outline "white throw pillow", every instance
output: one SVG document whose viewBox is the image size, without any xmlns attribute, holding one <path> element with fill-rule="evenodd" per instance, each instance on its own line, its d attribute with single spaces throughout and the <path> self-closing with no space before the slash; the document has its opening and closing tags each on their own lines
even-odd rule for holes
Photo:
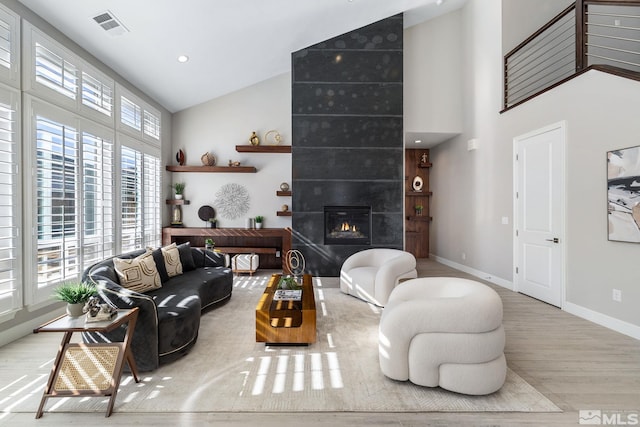
<svg viewBox="0 0 640 427">
<path fill-rule="evenodd" d="M 137 257 L 132 259 L 113 258 L 115 270 L 119 277 L 122 286 L 133 291 L 142 293 L 151 290 L 161 288 L 161 283 L 160 276 L 151 252 L 147 252 Z"/>
<path fill-rule="evenodd" d="M 180 255 L 176 243 L 172 243 L 171 245 L 161 248 L 161 250 L 164 260 L 166 270 L 169 277 L 172 277 L 183 274 L 183 267 L 180 259 Z"/>
</svg>

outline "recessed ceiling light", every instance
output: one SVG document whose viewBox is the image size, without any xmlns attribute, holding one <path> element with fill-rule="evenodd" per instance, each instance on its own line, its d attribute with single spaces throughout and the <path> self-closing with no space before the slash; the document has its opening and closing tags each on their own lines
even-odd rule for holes
<svg viewBox="0 0 640 427">
<path fill-rule="evenodd" d="M 181 63 L 185 63 L 189 61 L 189 57 L 186 55 L 181 55 L 176 59 Z"/>
<path fill-rule="evenodd" d="M 418 139 L 417 138 L 414 142 L 417 144 L 423 143 L 422 142 L 422 140 Z"/>
</svg>

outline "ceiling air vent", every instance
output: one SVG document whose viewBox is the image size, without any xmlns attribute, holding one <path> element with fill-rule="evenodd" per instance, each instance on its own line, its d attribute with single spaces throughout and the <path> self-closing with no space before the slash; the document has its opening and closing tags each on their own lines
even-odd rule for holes
<svg viewBox="0 0 640 427">
<path fill-rule="evenodd" d="M 129 31 L 124 26 L 109 10 L 92 18 L 97 23 L 109 34 L 113 36 L 119 36 Z"/>
</svg>

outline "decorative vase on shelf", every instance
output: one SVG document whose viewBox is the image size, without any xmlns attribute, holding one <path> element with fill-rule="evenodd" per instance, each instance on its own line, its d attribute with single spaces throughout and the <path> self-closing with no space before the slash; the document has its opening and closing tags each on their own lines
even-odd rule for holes
<svg viewBox="0 0 640 427">
<path fill-rule="evenodd" d="M 175 198 L 176 200 L 180 200 L 183 199 L 183 194 L 175 194 Z"/>
<path fill-rule="evenodd" d="M 258 146 L 260 144 L 260 140 L 258 136 L 254 130 L 251 135 L 249 139 L 250 143 L 254 146 Z"/>
</svg>

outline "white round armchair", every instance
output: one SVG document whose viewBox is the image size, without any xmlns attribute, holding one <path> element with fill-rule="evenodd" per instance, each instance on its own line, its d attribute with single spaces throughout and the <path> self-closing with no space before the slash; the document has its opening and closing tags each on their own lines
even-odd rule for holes
<svg viewBox="0 0 640 427">
<path fill-rule="evenodd" d="M 374 248 L 355 253 L 346 259 L 342 266 L 340 274 L 340 288 L 342 292 L 359 298 L 379 306 L 385 306 L 392 291 L 398 284 L 401 279 L 409 279 L 417 277 L 415 257 L 410 253 L 401 250 L 385 248 Z"/>
<path fill-rule="evenodd" d="M 379 362 L 383 374 L 392 379 L 402 381 L 408 380 L 419 385 L 431 387 L 439 386 L 445 389 L 464 394 L 479 395 L 489 394 L 501 388 L 505 381 L 507 368 L 504 354 L 505 334 L 502 324 L 503 311 L 502 302 L 498 294 L 488 286 L 478 282 L 461 278 L 441 277 L 413 279 L 402 283 L 394 289 L 382 314 L 379 326 Z"/>
</svg>

